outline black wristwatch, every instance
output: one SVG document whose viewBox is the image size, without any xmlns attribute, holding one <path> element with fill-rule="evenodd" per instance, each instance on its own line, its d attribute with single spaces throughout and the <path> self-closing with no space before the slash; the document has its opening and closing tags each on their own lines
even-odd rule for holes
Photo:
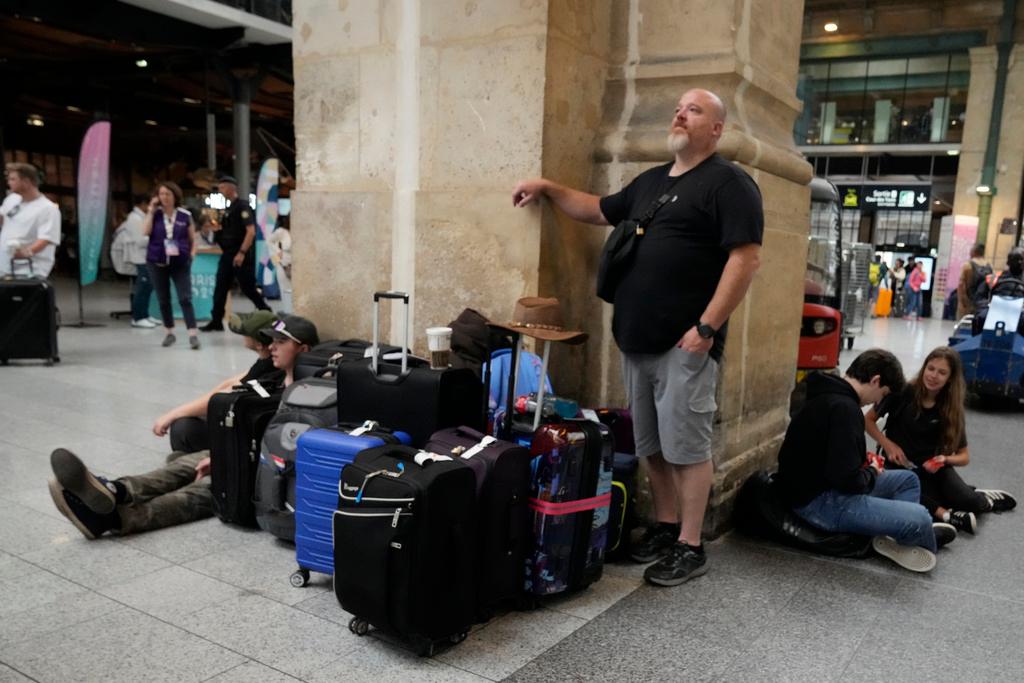
<svg viewBox="0 0 1024 683">
<path fill-rule="evenodd" d="M 709 339 L 713 338 L 717 331 L 712 327 L 702 322 L 698 322 L 696 327 L 699 336 L 704 339 Z"/>
</svg>

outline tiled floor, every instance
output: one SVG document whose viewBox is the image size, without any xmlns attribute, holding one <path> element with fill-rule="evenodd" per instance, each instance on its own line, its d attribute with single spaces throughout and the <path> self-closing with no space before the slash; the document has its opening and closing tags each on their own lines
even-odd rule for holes
<svg viewBox="0 0 1024 683">
<path fill-rule="evenodd" d="M 1024 646 L 1024 595 L 1018 554 L 1024 547 L 1019 512 L 985 518 L 978 537 L 961 539 L 940 554 L 940 566 L 928 576 L 909 575 L 879 559 L 835 562 L 729 535 L 710 545 L 712 572 L 689 585 L 660 591 L 642 585 L 639 566 L 610 565 L 603 580 L 581 594 L 551 602 L 536 612 L 507 614 L 474 631 L 466 642 L 430 660 L 419 659 L 377 639 L 353 637 L 324 576 L 302 590 L 289 586 L 294 551 L 267 535 L 228 527 L 214 519 L 138 536 L 88 542 L 56 512 L 45 489 L 51 448 L 70 446 L 100 473 L 116 475 L 159 466 L 167 445 L 148 430 L 157 414 L 248 365 L 250 357 L 233 334 L 203 335 L 204 349 L 159 348 L 160 331 L 135 330 L 107 319 L 106 311 L 123 307 L 119 290 L 102 284 L 86 290 L 86 320 L 108 322 L 105 328 L 63 328 L 60 333 L 62 363 L 52 369 L 25 363 L 0 369 L 0 606 L 0 681 L 266 681 L 553 680 L 855 680 L 1020 679 Z M 986 414 L 970 412 L 969 434 L 975 459 L 968 471 L 972 483 L 1024 491 L 1024 420 L 1021 413 Z M 872 321 L 853 353 L 873 343 L 895 349 L 912 372 L 930 347 L 943 341 L 949 323 Z M 61 307 L 66 321 L 78 320 L 74 289 L 61 283 Z"/>
</svg>

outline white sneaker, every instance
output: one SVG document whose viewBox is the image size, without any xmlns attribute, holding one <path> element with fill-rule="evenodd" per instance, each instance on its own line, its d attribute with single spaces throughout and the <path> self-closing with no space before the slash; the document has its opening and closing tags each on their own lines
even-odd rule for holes
<svg viewBox="0 0 1024 683">
<path fill-rule="evenodd" d="M 161 326 L 164 322 L 160 319 L 152 317 L 149 317 L 145 319 L 149 321 L 155 326 Z"/>
<path fill-rule="evenodd" d="M 917 572 L 929 572 L 936 566 L 936 557 L 934 553 L 922 547 L 901 545 L 889 536 L 879 536 L 872 539 L 872 545 L 875 551 L 906 569 Z"/>
<path fill-rule="evenodd" d="M 138 320 L 134 320 L 131 322 L 131 326 L 137 328 L 154 329 L 157 325 L 152 320 L 148 318 Z"/>
</svg>

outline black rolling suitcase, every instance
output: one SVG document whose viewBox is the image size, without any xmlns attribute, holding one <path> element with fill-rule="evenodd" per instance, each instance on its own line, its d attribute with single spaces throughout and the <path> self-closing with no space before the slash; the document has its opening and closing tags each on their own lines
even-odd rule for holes
<svg viewBox="0 0 1024 683">
<path fill-rule="evenodd" d="M 371 345 L 369 341 L 357 339 L 325 341 L 315 346 L 309 351 L 301 353 L 297 358 L 293 375 L 295 380 L 302 379 L 316 375 L 318 371 L 329 366 L 336 366 L 342 362 L 359 361 L 369 356 Z M 384 360 L 396 360 L 401 358 L 401 347 L 386 345 L 381 345 L 378 350 Z"/>
<path fill-rule="evenodd" d="M 478 619 L 482 622 L 488 620 L 500 605 L 510 603 L 518 608 L 524 606 L 524 571 L 528 551 L 532 551 L 531 512 L 528 506 L 531 483 L 531 457 L 528 449 L 518 444 L 496 439 L 466 427 L 458 427 L 439 431 L 432 436 L 424 450 L 459 458 L 472 468 L 476 477 L 478 508 Z"/>
<path fill-rule="evenodd" d="M 356 616 L 350 621 L 351 632 L 364 636 L 371 625 L 404 640 L 420 655 L 431 656 L 438 644 L 463 640 L 475 619 L 477 599 L 476 582 L 477 543 L 475 477 L 471 468 L 460 460 L 430 454 L 402 445 L 385 445 L 361 451 L 352 463 L 343 468 L 339 485 L 339 500 L 333 523 L 334 545 L 334 590 L 342 608 Z"/>
<path fill-rule="evenodd" d="M 277 384 L 262 384 L 255 380 L 246 385 L 239 385 L 229 392 L 217 393 L 210 399 L 207 411 L 210 434 L 211 468 L 211 484 L 217 515 L 222 521 L 256 528 L 257 523 L 253 501 L 256 474 L 260 456 L 261 442 L 268 424 L 276 412 L 282 396 L 282 388 Z"/>
<path fill-rule="evenodd" d="M 466 426 L 482 431 L 485 423 L 484 398 L 485 388 L 476 374 L 468 368 L 440 370 L 410 363 L 407 353 L 403 350 L 401 363 L 380 362 L 375 354 L 361 362 L 342 363 L 337 369 L 338 387 L 338 422 L 359 422 L 373 420 L 410 434 L 414 446 L 422 446 L 434 432 L 447 427 Z M 398 299 L 404 303 L 405 323 L 405 347 L 409 342 L 409 295 L 399 292 L 375 292 L 374 297 L 374 332 L 373 347 L 377 349 L 379 338 L 379 303 L 381 299 Z"/>
<path fill-rule="evenodd" d="M 60 361 L 57 342 L 57 314 L 55 289 L 47 279 L 31 277 L 0 280 L 0 363 L 5 364 L 12 359 L 43 359 L 48 366 Z"/>
</svg>

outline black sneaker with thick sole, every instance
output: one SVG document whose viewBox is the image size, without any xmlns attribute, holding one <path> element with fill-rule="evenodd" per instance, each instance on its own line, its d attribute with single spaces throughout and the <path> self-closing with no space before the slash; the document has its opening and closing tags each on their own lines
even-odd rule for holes
<svg viewBox="0 0 1024 683">
<path fill-rule="evenodd" d="M 975 534 L 977 530 L 977 521 L 976 516 L 973 512 L 957 511 L 950 511 L 949 523 L 959 531 L 971 534 Z"/>
<path fill-rule="evenodd" d="M 705 574 L 708 568 L 706 554 L 697 552 L 689 546 L 683 543 L 676 542 L 663 558 L 646 569 L 644 575 L 644 579 L 653 585 L 669 587 L 679 585 L 689 580 Z"/>
<path fill-rule="evenodd" d="M 952 542 L 957 536 L 957 529 L 953 524 L 942 522 L 937 522 L 932 524 L 937 547 L 942 547 Z"/>
<path fill-rule="evenodd" d="M 58 448 L 51 453 L 51 466 L 54 474 L 61 487 L 72 493 L 84 504 L 97 514 L 107 514 L 114 510 L 116 503 L 115 493 L 106 480 L 92 474 L 80 459 L 68 449 Z"/>
<path fill-rule="evenodd" d="M 224 326 L 222 322 L 215 321 L 211 321 L 206 324 L 197 328 L 201 331 L 205 332 L 220 331 L 224 331 Z"/>
<path fill-rule="evenodd" d="M 1014 497 L 1006 491 L 998 490 L 993 490 L 977 489 L 976 492 L 984 495 L 989 501 L 991 505 L 991 511 L 997 513 L 1011 510 L 1015 508 L 1017 503 Z"/>
<path fill-rule="evenodd" d="M 91 509 L 80 499 L 76 495 L 65 489 L 55 480 L 49 480 L 48 485 L 52 500 L 60 512 L 88 539 L 94 540 L 106 532 L 120 527 L 120 519 L 117 513 L 98 514 Z"/>
<path fill-rule="evenodd" d="M 648 563 L 662 558 L 676 542 L 680 531 L 677 526 L 666 523 L 659 523 L 646 529 L 639 540 L 634 544 L 630 551 L 630 558 L 636 563 Z"/>
</svg>

